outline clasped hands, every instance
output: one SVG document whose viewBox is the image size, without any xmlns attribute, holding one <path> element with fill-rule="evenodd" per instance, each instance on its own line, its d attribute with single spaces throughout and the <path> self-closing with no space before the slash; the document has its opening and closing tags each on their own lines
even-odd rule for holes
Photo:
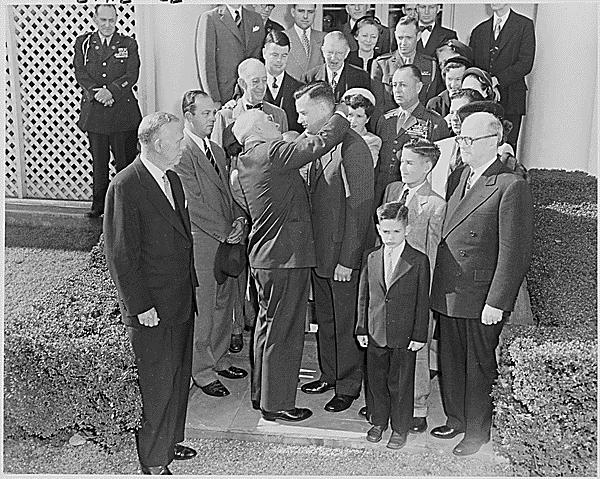
<svg viewBox="0 0 600 479">
<path fill-rule="evenodd" d="M 114 99 L 112 93 L 107 88 L 103 86 L 102 88 L 97 89 L 95 94 L 94 99 L 106 107 L 111 107 L 114 103 Z"/>
</svg>

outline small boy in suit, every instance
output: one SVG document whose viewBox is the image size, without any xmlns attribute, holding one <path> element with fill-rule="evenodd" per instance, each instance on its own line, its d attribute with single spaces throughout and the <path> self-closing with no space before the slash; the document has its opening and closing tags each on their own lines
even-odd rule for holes
<svg viewBox="0 0 600 479">
<path fill-rule="evenodd" d="M 406 443 L 408 432 L 412 424 L 414 393 L 414 379 L 416 352 L 426 344 L 428 331 L 430 266 L 426 255 L 412 247 L 406 240 L 406 229 L 408 222 L 408 208 L 400 202 L 382 204 L 377 210 L 378 223 L 377 228 L 382 244 L 370 253 L 364 263 L 359 286 L 359 303 L 356 333 L 359 344 L 367 349 L 367 382 L 372 401 L 369 408 L 371 427 L 367 434 L 367 441 L 379 442 L 390 421 L 392 430 L 387 447 L 391 449 L 401 449 Z"/>
</svg>

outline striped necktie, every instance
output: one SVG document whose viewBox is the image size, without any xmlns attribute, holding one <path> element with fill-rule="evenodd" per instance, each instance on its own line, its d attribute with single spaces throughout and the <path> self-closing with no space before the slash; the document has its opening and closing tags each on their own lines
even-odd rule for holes
<svg viewBox="0 0 600 479">
<path fill-rule="evenodd" d="M 204 142 L 205 144 L 205 154 L 207 158 L 215 170 L 218 176 L 220 176 L 220 172 L 210 148 L 208 140 L 205 138 Z"/>
<path fill-rule="evenodd" d="M 303 30 L 301 38 L 301 41 L 307 57 L 311 56 L 310 55 L 310 43 L 307 35 L 306 30 Z"/>
</svg>

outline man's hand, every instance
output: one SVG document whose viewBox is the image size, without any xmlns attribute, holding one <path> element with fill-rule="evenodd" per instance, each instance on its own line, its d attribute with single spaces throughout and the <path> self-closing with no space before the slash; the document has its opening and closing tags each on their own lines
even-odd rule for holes
<svg viewBox="0 0 600 479">
<path fill-rule="evenodd" d="M 408 350 L 416 352 L 417 351 L 418 351 L 425 346 L 426 343 L 422 342 L 415 341 L 411 341 L 408 346 Z"/>
<path fill-rule="evenodd" d="M 352 272 L 352 269 L 344 266 L 340 264 L 338 264 L 335 269 L 334 272 L 334 281 L 339 281 L 346 282 L 350 281 Z"/>
<path fill-rule="evenodd" d="M 237 102 L 236 100 L 232 99 L 230 100 L 222 106 L 222 109 L 227 109 L 231 110 L 236 106 Z M 218 111 L 219 107 L 216 106 L 215 107 Z"/>
<path fill-rule="evenodd" d="M 226 237 L 226 242 L 232 244 L 236 244 L 240 242 L 242 238 L 244 230 L 245 222 L 238 218 L 232 224 L 232 229 L 227 238 Z"/>
<path fill-rule="evenodd" d="M 366 348 L 368 345 L 368 336 L 366 335 L 357 335 L 357 340 L 359 344 L 362 348 Z"/>
<path fill-rule="evenodd" d="M 153 327 L 158 325 L 160 320 L 154 307 L 151 308 L 151 309 L 143 313 L 137 315 L 139 321 L 141 325 L 149 327 Z"/>
<path fill-rule="evenodd" d="M 99 89 L 98 90 L 94 97 L 94 99 L 105 106 L 110 107 L 114 103 L 114 99 L 111 92 L 107 88 L 103 87 Z"/>
<path fill-rule="evenodd" d="M 486 304 L 485 305 L 482 312 L 481 321 L 484 325 L 491 325 L 495 324 L 499 322 L 503 319 L 503 310 L 495 308 Z"/>
</svg>

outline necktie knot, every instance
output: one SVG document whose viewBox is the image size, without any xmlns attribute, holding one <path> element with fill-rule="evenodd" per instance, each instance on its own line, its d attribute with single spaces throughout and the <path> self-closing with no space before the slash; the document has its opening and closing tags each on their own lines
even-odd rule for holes
<svg viewBox="0 0 600 479">
<path fill-rule="evenodd" d="M 420 31 L 422 32 L 426 30 L 432 33 L 433 27 L 432 25 L 421 25 L 420 27 Z"/>
<path fill-rule="evenodd" d="M 246 106 L 246 110 L 257 109 L 262 110 L 263 108 L 263 104 L 264 103 L 260 102 L 254 105 L 247 104 Z"/>
<path fill-rule="evenodd" d="M 279 87 L 277 83 L 277 80 L 274 76 L 273 80 L 272 87 L 274 90 L 277 90 Z"/>
<path fill-rule="evenodd" d="M 409 189 L 407 188 L 405 188 L 403 192 L 399 201 L 399 203 L 400 203 L 405 206 L 406 205 L 406 201 L 409 193 Z"/>
<path fill-rule="evenodd" d="M 241 24 L 241 15 L 239 10 L 235 10 L 235 12 L 234 21 L 238 27 L 239 28 Z"/>
<path fill-rule="evenodd" d="M 501 19 L 497 19 L 494 26 L 494 35 L 495 39 L 497 39 L 501 31 L 502 24 L 502 20 Z"/>
</svg>

